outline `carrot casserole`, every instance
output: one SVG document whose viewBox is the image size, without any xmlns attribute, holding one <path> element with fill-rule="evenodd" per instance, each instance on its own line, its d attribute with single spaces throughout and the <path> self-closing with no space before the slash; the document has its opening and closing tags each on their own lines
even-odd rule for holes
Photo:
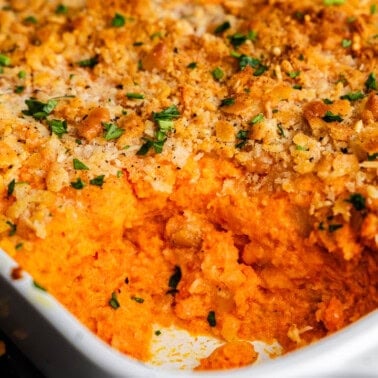
<svg viewBox="0 0 378 378">
<path fill-rule="evenodd" d="M 378 1 L 347 0 L 209 0 L 185 1 L 142 0 L 84 1 L 13 0 L 0 2 L 0 246 L 32 275 L 38 288 L 48 290 L 92 331 L 115 348 L 144 362 L 150 359 L 150 341 L 172 324 L 195 335 L 210 334 L 225 341 L 225 345 L 200 362 L 199 369 L 227 368 L 249 364 L 257 358 L 250 341 L 279 342 L 285 353 L 308 344 L 345 326 L 378 307 L 378 90 Z"/>
</svg>

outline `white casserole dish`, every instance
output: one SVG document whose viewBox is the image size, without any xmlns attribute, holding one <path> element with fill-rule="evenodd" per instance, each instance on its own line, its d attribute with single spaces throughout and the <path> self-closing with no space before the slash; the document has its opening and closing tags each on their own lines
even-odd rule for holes
<svg viewBox="0 0 378 378">
<path fill-rule="evenodd" d="M 229 371 L 200 373 L 180 370 L 168 370 L 164 368 L 148 366 L 124 355 L 113 349 L 98 338 L 77 321 L 71 314 L 50 295 L 34 287 L 30 276 L 24 272 L 21 279 L 15 280 L 11 278 L 11 272 L 18 264 L 0 249 L 0 326 L 16 344 L 37 366 L 48 377 L 171 377 L 175 376 L 190 377 L 276 377 L 378 377 L 378 311 L 373 312 L 354 324 L 310 346 L 271 361 L 266 361 L 247 368 Z M 173 344 L 179 344 L 180 340 L 172 340 Z"/>
</svg>

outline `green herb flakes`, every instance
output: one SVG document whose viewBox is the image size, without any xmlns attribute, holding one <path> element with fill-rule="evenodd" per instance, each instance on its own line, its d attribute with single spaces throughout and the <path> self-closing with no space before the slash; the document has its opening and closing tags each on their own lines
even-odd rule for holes
<svg viewBox="0 0 378 378">
<path fill-rule="evenodd" d="M 101 187 L 104 183 L 104 181 L 105 175 L 100 175 L 94 178 L 89 181 L 90 185 Z"/>
<path fill-rule="evenodd" d="M 327 6 L 337 5 L 341 5 L 345 3 L 345 0 L 323 0 L 323 4 Z"/>
<path fill-rule="evenodd" d="M 219 67 L 217 67 L 211 72 L 214 79 L 215 80 L 220 81 L 224 76 L 224 71 Z"/>
<path fill-rule="evenodd" d="M 85 186 L 85 185 L 81 179 L 82 178 L 77 178 L 77 180 L 75 181 L 70 183 L 71 187 L 72 187 L 77 190 L 80 190 L 84 188 Z"/>
<path fill-rule="evenodd" d="M 77 62 L 77 65 L 84 68 L 93 68 L 99 63 L 99 59 L 98 55 L 96 55 L 92 57 L 87 59 L 81 60 Z"/>
<path fill-rule="evenodd" d="M 239 141 L 235 146 L 236 148 L 241 149 L 245 146 L 248 140 L 249 135 L 249 131 L 247 130 L 239 130 L 237 134 L 236 133 L 236 137 Z"/>
<path fill-rule="evenodd" d="M 145 97 L 144 95 L 140 93 L 130 92 L 125 94 L 128 99 L 144 99 Z"/>
<path fill-rule="evenodd" d="M 226 21 L 216 27 L 214 31 L 215 34 L 221 34 L 227 30 L 231 27 L 231 25 L 229 21 Z"/>
<path fill-rule="evenodd" d="M 125 130 L 121 128 L 119 128 L 116 124 L 112 123 L 108 123 L 104 122 L 103 125 L 105 131 L 104 136 L 105 140 L 109 141 L 110 140 L 118 139 L 124 132 Z"/>
<path fill-rule="evenodd" d="M 56 7 L 55 12 L 55 13 L 59 15 L 63 15 L 67 14 L 68 10 L 68 7 L 63 4 L 60 4 Z"/>
<path fill-rule="evenodd" d="M 79 160 L 75 158 L 73 160 L 73 166 L 75 170 L 89 170 L 89 169 L 84 163 Z"/>
<path fill-rule="evenodd" d="M 122 14 L 116 13 L 113 18 L 111 22 L 111 25 L 114 27 L 118 28 L 124 26 L 126 22 L 126 20 L 124 16 Z"/>
<path fill-rule="evenodd" d="M 13 194 L 15 187 L 16 182 L 14 178 L 13 180 L 10 181 L 7 187 L 7 196 L 9 197 Z"/>
<path fill-rule="evenodd" d="M 235 105 L 235 99 L 232 97 L 227 97 L 229 98 L 225 98 L 221 100 L 220 107 L 229 106 L 233 105 L 234 103 Z"/>
<path fill-rule="evenodd" d="M 182 278 L 182 274 L 181 269 L 180 267 L 176 265 L 174 268 L 174 272 L 173 273 L 170 277 L 168 281 L 168 285 L 169 289 L 167 292 L 167 294 L 176 294 L 178 291 L 177 287 Z"/>
<path fill-rule="evenodd" d="M 114 292 L 113 293 L 112 291 L 111 298 L 108 303 L 113 309 L 118 309 L 120 306 L 120 304 L 117 298 L 117 294 Z"/>
<path fill-rule="evenodd" d="M 47 120 L 47 123 L 50 128 L 51 132 L 60 137 L 64 134 L 67 133 L 67 121 L 63 120 L 51 119 L 52 120 Z"/>
<path fill-rule="evenodd" d="M 300 71 L 294 71 L 290 72 L 287 72 L 287 76 L 289 76 L 291 78 L 296 78 L 300 75 Z"/>
<path fill-rule="evenodd" d="M 359 100 L 364 98 L 366 96 L 360 91 L 356 91 L 358 92 L 350 92 L 340 97 L 340 99 L 345 99 L 351 101 L 351 102 Z"/>
<path fill-rule="evenodd" d="M 0 66 L 9 66 L 11 65 L 11 61 L 10 57 L 7 56 L 3 54 L 0 54 Z"/>
<path fill-rule="evenodd" d="M 47 289 L 39 283 L 37 281 L 33 280 L 33 286 L 38 289 L 42 291 L 47 292 Z"/>
<path fill-rule="evenodd" d="M 144 303 L 144 299 L 140 297 L 132 296 L 131 295 L 131 299 L 140 304 Z"/>
<path fill-rule="evenodd" d="M 342 122 L 343 120 L 343 118 L 339 115 L 334 114 L 330 111 L 326 111 L 325 115 L 321 118 L 326 122 L 328 123 L 335 122 Z"/>
<path fill-rule="evenodd" d="M 207 318 L 207 321 L 210 327 L 215 327 L 217 323 L 216 322 L 216 318 L 215 311 L 209 311 Z"/>
<path fill-rule="evenodd" d="M 376 76 L 374 72 L 371 72 L 368 77 L 365 83 L 365 86 L 368 91 L 371 90 L 377 90 L 378 86 L 377 88 Z"/>
<path fill-rule="evenodd" d="M 157 330 L 153 333 L 157 336 L 160 336 L 161 335 L 161 331 L 159 330 Z"/>
<path fill-rule="evenodd" d="M 187 68 L 191 69 L 195 69 L 197 67 L 197 63 L 196 62 L 192 62 L 188 64 L 187 67 Z"/>
<path fill-rule="evenodd" d="M 39 101 L 34 98 L 30 98 L 30 99 L 25 100 L 25 104 L 26 104 L 28 108 L 27 110 L 23 110 L 22 113 L 25 115 L 31 116 L 37 120 L 42 120 L 46 118 L 54 109 L 58 103 L 58 101 L 53 99 L 48 100 L 46 103 Z"/>
<path fill-rule="evenodd" d="M 343 225 L 341 224 L 331 224 L 328 226 L 328 230 L 331 234 L 332 233 L 343 227 Z"/>
<path fill-rule="evenodd" d="M 8 235 L 11 236 L 15 235 L 17 231 L 17 225 L 9 221 L 6 221 L 6 223 L 9 227 L 10 229 Z"/>
<path fill-rule="evenodd" d="M 352 193 L 347 201 L 351 203 L 355 209 L 355 210 L 360 211 L 365 209 L 366 207 L 366 201 L 365 197 L 358 193 L 354 193 L 353 195 Z"/>
<path fill-rule="evenodd" d="M 348 39 L 342 39 L 341 44 L 341 45 L 343 48 L 347 48 L 351 47 L 352 43 L 352 41 Z"/>
<path fill-rule="evenodd" d="M 16 86 L 14 90 L 14 93 L 17 94 L 22 94 L 20 93 L 24 92 L 25 88 L 25 86 L 19 85 L 21 86 Z"/>
</svg>

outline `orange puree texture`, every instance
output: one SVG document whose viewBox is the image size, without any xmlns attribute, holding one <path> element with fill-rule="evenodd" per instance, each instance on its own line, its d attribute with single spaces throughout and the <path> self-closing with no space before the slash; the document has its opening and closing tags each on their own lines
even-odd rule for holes
<svg viewBox="0 0 378 378">
<path fill-rule="evenodd" d="M 174 325 L 196 335 L 212 335 L 227 343 L 201 362 L 198 369 L 226 369 L 253 363 L 258 356 L 249 341 L 279 342 L 286 352 L 302 347 L 338 330 L 378 307 L 378 177 L 377 11 L 375 1 L 346 1 L 340 5 L 329 5 L 324 1 L 253 1 L 205 0 L 196 2 L 143 0 L 101 2 L 97 0 L 57 2 L 12 0 L 0 10 L 0 198 L 0 246 L 93 332 L 122 352 L 143 361 L 150 360 L 150 344 L 155 324 L 161 329 Z"/>
</svg>

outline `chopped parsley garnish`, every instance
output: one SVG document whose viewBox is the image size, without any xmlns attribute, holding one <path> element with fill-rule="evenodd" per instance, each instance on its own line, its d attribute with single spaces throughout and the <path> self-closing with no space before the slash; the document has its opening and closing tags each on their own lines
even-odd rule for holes
<svg viewBox="0 0 378 378">
<path fill-rule="evenodd" d="M 172 105 L 160 112 L 152 112 L 152 119 L 154 120 L 158 127 L 155 132 L 155 136 L 153 139 L 149 138 L 143 138 L 144 143 L 141 147 L 137 152 L 138 156 L 146 155 L 151 148 L 155 149 L 155 153 L 161 153 L 164 145 L 168 137 L 167 134 L 173 130 L 173 120 L 179 117 L 180 115 L 179 111 L 176 105 Z"/>
<path fill-rule="evenodd" d="M 377 10 L 377 4 L 372 4 L 370 7 L 370 14 L 372 15 L 376 14 Z"/>
<path fill-rule="evenodd" d="M 329 105 L 334 103 L 335 102 L 327 98 L 325 98 L 324 100 L 323 98 L 323 103 Z"/>
<path fill-rule="evenodd" d="M 254 117 L 250 122 L 250 124 L 254 125 L 262 121 L 263 121 L 264 117 L 265 116 L 261 113 L 260 113 Z"/>
<path fill-rule="evenodd" d="M 11 64 L 11 60 L 10 57 L 7 56 L 3 54 L 0 54 L 0 66 L 9 66 Z"/>
<path fill-rule="evenodd" d="M 161 331 L 159 330 L 157 330 L 153 333 L 157 336 L 160 336 L 161 335 Z"/>
<path fill-rule="evenodd" d="M 126 97 L 129 99 L 143 99 L 146 97 L 142 94 L 140 93 L 136 93 L 130 92 L 132 93 L 126 93 Z"/>
<path fill-rule="evenodd" d="M 302 90 L 302 86 L 298 84 L 295 84 L 295 86 L 294 84 L 292 88 L 296 90 Z"/>
<path fill-rule="evenodd" d="M 20 94 L 25 90 L 25 86 L 16 86 L 14 90 L 14 93 L 19 94 Z"/>
<path fill-rule="evenodd" d="M 258 36 L 258 33 L 254 30 L 250 30 L 247 34 L 247 38 L 252 41 L 256 41 Z"/>
<path fill-rule="evenodd" d="M 216 325 L 216 318 L 215 311 L 209 311 L 207 318 L 207 321 L 210 327 L 215 327 Z"/>
<path fill-rule="evenodd" d="M 235 99 L 232 97 L 227 97 L 229 98 L 225 98 L 221 100 L 220 107 L 229 106 L 235 104 Z"/>
<path fill-rule="evenodd" d="M 168 283 L 168 287 L 170 288 L 167 292 L 167 294 L 176 294 L 178 291 L 177 287 L 180 281 L 181 281 L 182 275 L 181 269 L 180 267 L 176 265 L 174 268 L 174 272 L 170 277 Z"/>
<path fill-rule="evenodd" d="M 58 103 L 58 101 L 53 99 L 48 100 L 46 103 L 41 102 L 34 98 L 29 98 L 31 99 L 25 100 L 25 104 L 27 105 L 28 109 L 21 112 L 24 113 L 22 114 L 31 116 L 37 120 L 41 120 L 46 118 L 54 109 Z"/>
<path fill-rule="evenodd" d="M 159 121 L 164 120 L 172 120 L 179 117 L 180 115 L 179 111 L 176 105 L 171 105 L 171 106 L 167 108 L 160 112 L 153 112 L 153 120 L 159 123 Z"/>
<path fill-rule="evenodd" d="M 234 34 L 228 37 L 228 38 L 231 44 L 236 48 L 240 46 L 246 42 L 248 38 L 247 35 L 240 33 L 236 33 Z"/>
<path fill-rule="evenodd" d="M 365 86 L 367 90 L 377 90 L 378 86 L 377 88 L 376 76 L 374 72 L 371 72 L 368 77 L 365 83 Z"/>
<path fill-rule="evenodd" d="M 143 302 L 144 304 L 144 299 L 140 297 L 132 296 L 131 295 L 131 299 L 138 303 L 142 304 Z"/>
<path fill-rule="evenodd" d="M 279 136 L 284 137 L 285 137 L 285 132 L 281 125 L 282 124 L 277 124 L 277 132 Z"/>
<path fill-rule="evenodd" d="M 345 99 L 351 101 L 356 101 L 364 98 L 366 96 L 360 91 L 356 91 L 358 92 L 350 92 L 340 97 L 340 99 Z"/>
<path fill-rule="evenodd" d="M 104 183 L 104 181 L 105 175 L 100 175 L 94 178 L 89 181 L 90 185 L 92 185 L 102 187 L 102 186 Z"/>
<path fill-rule="evenodd" d="M 331 234 L 332 233 L 343 227 L 343 225 L 341 224 L 331 224 L 328 226 L 328 230 Z"/>
<path fill-rule="evenodd" d="M 304 146 L 300 145 L 295 145 L 296 150 L 299 151 L 308 151 L 308 148 Z"/>
<path fill-rule="evenodd" d="M 341 5 L 345 3 L 345 0 L 323 0 L 323 4 L 327 6 L 336 5 Z"/>
<path fill-rule="evenodd" d="M 36 281 L 34 279 L 33 281 L 33 286 L 38 289 L 45 292 L 47 291 L 47 289 Z"/>
<path fill-rule="evenodd" d="M 355 209 L 355 210 L 360 211 L 365 209 L 366 207 L 366 201 L 365 197 L 358 193 L 354 193 L 353 195 L 352 193 L 347 201 L 351 203 Z"/>
<path fill-rule="evenodd" d="M 266 65 L 262 64 L 261 60 L 260 60 L 256 58 L 252 57 L 242 54 L 241 55 L 237 53 L 234 52 L 230 54 L 239 61 L 239 66 L 240 70 L 242 70 L 249 66 L 255 69 L 253 76 L 259 76 L 263 74 L 268 68 Z"/>
<path fill-rule="evenodd" d="M 51 131 L 59 137 L 60 137 L 64 134 L 67 133 L 67 122 L 68 121 L 64 120 L 50 119 L 52 120 L 47 120 L 47 123 L 50 128 Z"/>
<path fill-rule="evenodd" d="M 212 72 L 212 75 L 215 80 L 220 81 L 224 76 L 224 72 L 220 67 L 216 67 Z"/>
<path fill-rule="evenodd" d="M 367 157 L 368 161 L 374 161 L 378 159 L 378 152 L 376 153 L 370 154 L 369 153 Z"/>
<path fill-rule="evenodd" d="M 63 15 L 67 14 L 68 10 L 68 7 L 63 4 L 60 4 L 56 7 L 55 12 L 55 13 L 59 15 Z"/>
<path fill-rule="evenodd" d="M 191 69 L 195 69 L 197 67 L 197 63 L 196 62 L 192 62 L 188 64 L 187 67 L 187 68 Z"/>
<path fill-rule="evenodd" d="M 222 34 L 224 31 L 228 30 L 231 26 L 231 25 L 229 21 L 225 21 L 225 22 L 216 27 L 214 31 L 215 34 Z"/>
<path fill-rule="evenodd" d="M 121 128 L 119 128 L 116 124 L 112 123 L 108 123 L 104 122 L 103 125 L 105 131 L 104 136 L 105 140 L 109 141 L 110 140 L 117 139 L 123 134 L 125 130 Z"/>
<path fill-rule="evenodd" d="M 325 115 L 321 118 L 326 122 L 328 123 L 335 122 L 342 122 L 343 120 L 343 118 L 339 115 L 334 114 L 330 111 L 326 111 Z"/>
<path fill-rule="evenodd" d="M 241 149 L 246 145 L 249 135 L 249 131 L 247 130 L 239 130 L 237 134 L 236 133 L 236 137 L 239 141 L 235 146 L 236 148 Z"/>
<path fill-rule="evenodd" d="M 291 78 L 296 78 L 300 75 L 300 71 L 294 71 L 290 72 L 287 72 L 287 76 L 289 76 Z"/>
<path fill-rule="evenodd" d="M 14 178 L 13 180 L 10 181 L 7 188 L 7 196 L 9 197 L 13 194 L 15 187 L 16 182 Z"/>
<path fill-rule="evenodd" d="M 138 46 L 142 46 L 143 44 L 143 42 L 141 41 L 137 41 L 133 43 L 134 44 L 132 45 L 137 47 Z"/>
<path fill-rule="evenodd" d="M 352 41 L 348 39 L 342 39 L 341 44 L 341 45 L 343 48 L 347 48 L 351 46 L 352 45 Z"/>
<path fill-rule="evenodd" d="M 159 32 L 156 32 L 150 35 L 150 39 L 153 40 L 156 38 L 163 38 L 162 32 L 158 31 Z"/>
<path fill-rule="evenodd" d="M 73 187 L 75 189 L 79 190 L 83 189 L 85 185 L 81 179 L 82 178 L 77 178 L 77 180 L 75 181 L 70 183 L 71 187 Z"/>
<path fill-rule="evenodd" d="M 120 304 L 117 298 L 117 296 L 115 292 L 112 292 L 111 297 L 111 298 L 108 303 L 113 309 L 118 309 L 120 306 Z"/>
<path fill-rule="evenodd" d="M 15 250 L 19 250 L 23 248 L 23 243 L 19 242 L 21 243 L 17 243 L 15 246 Z"/>
<path fill-rule="evenodd" d="M 10 228 L 8 235 L 11 236 L 15 235 L 17 230 L 17 225 L 9 221 L 6 221 L 6 223 Z"/>
<path fill-rule="evenodd" d="M 73 166 L 75 170 L 89 170 L 88 166 L 87 166 L 82 162 L 79 160 L 75 158 L 73 160 Z"/>
<path fill-rule="evenodd" d="M 23 71 L 19 71 L 18 74 L 18 78 L 23 79 L 26 77 L 26 71 L 22 70 Z"/>
<path fill-rule="evenodd" d="M 23 19 L 24 23 L 31 24 L 37 24 L 38 21 L 37 21 L 36 17 L 33 16 L 29 16 Z"/>
<path fill-rule="evenodd" d="M 126 22 L 126 20 L 124 16 L 118 13 L 116 13 L 113 18 L 111 22 L 111 25 L 114 27 L 118 28 L 124 26 Z"/>
<path fill-rule="evenodd" d="M 96 66 L 99 62 L 99 58 L 98 55 L 96 55 L 90 58 L 78 61 L 77 64 L 81 67 L 85 67 L 92 68 Z"/>
</svg>

